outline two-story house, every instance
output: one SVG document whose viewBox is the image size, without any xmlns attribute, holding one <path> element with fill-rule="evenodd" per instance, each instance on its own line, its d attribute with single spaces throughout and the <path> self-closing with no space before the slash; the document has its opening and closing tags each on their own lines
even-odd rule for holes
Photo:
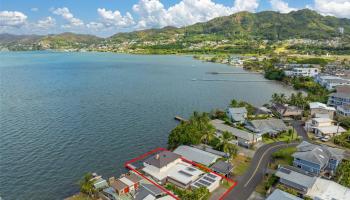
<svg viewBox="0 0 350 200">
<path fill-rule="evenodd" d="M 342 160 L 344 156 L 344 150 L 339 149 L 330 147 L 323 145 L 322 146 L 309 143 L 309 142 L 304 141 L 297 146 L 297 151 L 292 156 L 294 157 L 293 164 L 296 167 L 304 170 L 311 173 L 318 174 L 329 171 L 334 173 L 338 165 Z"/>
</svg>

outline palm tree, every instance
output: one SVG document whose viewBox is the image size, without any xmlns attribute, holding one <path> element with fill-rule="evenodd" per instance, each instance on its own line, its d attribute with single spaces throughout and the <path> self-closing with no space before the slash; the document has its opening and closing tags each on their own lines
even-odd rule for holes
<svg viewBox="0 0 350 200">
<path fill-rule="evenodd" d="M 237 147 L 233 144 L 229 142 L 233 139 L 233 138 L 232 134 L 226 131 L 225 132 L 224 131 L 220 137 L 220 143 L 218 144 L 218 148 L 222 151 L 229 154 L 231 158 L 237 154 Z"/>
<path fill-rule="evenodd" d="M 214 139 L 215 135 L 215 133 L 211 131 L 207 131 L 203 133 L 201 140 L 203 143 L 208 144 Z"/>
<path fill-rule="evenodd" d="M 93 181 L 91 180 L 93 177 L 91 173 L 86 173 L 82 179 L 81 179 L 79 183 L 80 187 L 80 191 L 83 193 L 90 195 L 92 195 L 95 191 L 93 185 Z"/>
</svg>

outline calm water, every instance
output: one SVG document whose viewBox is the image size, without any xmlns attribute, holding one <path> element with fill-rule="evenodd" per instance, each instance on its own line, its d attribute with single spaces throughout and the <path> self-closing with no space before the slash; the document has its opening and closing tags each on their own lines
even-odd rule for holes
<svg viewBox="0 0 350 200">
<path fill-rule="evenodd" d="M 205 72 L 215 71 L 239 72 L 243 69 L 229 67 L 225 65 L 206 63 L 194 60 L 190 57 L 170 56 L 154 56 L 120 55 L 108 53 L 61 53 L 39 52 L 21 52 L 17 53 L 0 53 L 0 195 L 5 199 L 61 199 L 78 191 L 77 181 L 88 171 L 97 172 L 105 177 L 116 176 L 124 172 L 123 163 L 129 159 L 153 148 L 166 146 L 167 136 L 176 123 L 172 118 L 176 115 L 187 117 L 195 110 L 208 111 L 214 108 L 224 108 L 233 97 L 259 105 L 265 104 L 274 92 L 290 93 L 292 91 L 273 82 L 246 83 L 242 82 L 219 82 L 191 81 L 195 79 L 264 80 L 262 76 L 254 74 L 234 75 L 210 75 Z"/>
</svg>

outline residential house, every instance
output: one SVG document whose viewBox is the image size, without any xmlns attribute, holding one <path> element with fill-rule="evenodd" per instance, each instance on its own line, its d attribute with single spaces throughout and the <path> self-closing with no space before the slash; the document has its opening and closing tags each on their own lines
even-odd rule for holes
<svg viewBox="0 0 350 200">
<path fill-rule="evenodd" d="M 117 193 L 117 194 L 121 195 L 130 193 L 130 192 L 134 193 L 139 187 L 140 181 L 143 179 L 134 173 L 129 173 L 124 175 L 123 175 L 118 179 L 114 179 L 116 178 L 112 177 L 109 179 L 109 183 L 112 188 L 114 188 Z"/>
<path fill-rule="evenodd" d="M 318 102 L 313 102 L 309 103 L 310 110 L 311 112 L 311 116 L 316 117 L 314 116 L 326 114 L 328 115 L 330 119 L 333 119 L 335 112 L 336 111 L 334 107 L 326 106 L 328 105 Z"/>
<path fill-rule="evenodd" d="M 315 81 L 321 85 L 329 90 L 334 90 L 335 88 L 339 86 L 350 85 L 350 80 L 348 79 L 337 76 L 327 75 L 321 75 L 321 74 L 315 77 Z"/>
<path fill-rule="evenodd" d="M 275 174 L 279 178 L 279 182 L 284 185 L 293 189 L 297 191 L 302 195 L 305 195 L 312 187 L 316 180 L 316 176 L 307 173 L 299 169 L 289 166 L 280 166 Z"/>
<path fill-rule="evenodd" d="M 342 160 L 344 156 L 344 150 L 339 149 L 330 147 L 323 145 L 318 145 L 312 144 L 304 141 L 297 146 L 297 151 L 292 155 L 294 159 L 293 164 L 294 166 L 311 173 L 318 174 L 325 172 L 334 172 L 339 164 Z"/>
<path fill-rule="evenodd" d="M 177 154 L 182 156 L 183 158 L 208 166 L 214 163 L 217 159 L 221 158 L 221 156 L 216 155 L 212 153 L 193 147 L 184 145 L 180 145 L 180 146 L 176 148 L 173 152 Z"/>
<path fill-rule="evenodd" d="M 272 109 L 277 113 L 280 118 L 290 117 L 295 118 L 301 117 L 302 115 L 303 109 L 299 108 L 295 106 L 291 106 L 287 104 L 285 104 L 276 103 L 272 105 Z"/>
<path fill-rule="evenodd" d="M 212 192 L 220 186 L 220 182 L 222 179 L 222 177 L 213 173 L 208 173 L 202 176 L 197 180 L 193 183 L 191 184 L 191 188 L 195 188 L 204 187 L 208 189 L 210 193 L 211 192 Z"/>
<path fill-rule="evenodd" d="M 275 189 L 266 199 L 267 200 L 304 200 L 298 197 L 283 191 L 279 189 Z"/>
<path fill-rule="evenodd" d="M 232 122 L 236 122 L 243 123 L 247 117 L 247 111 L 245 107 L 239 107 L 237 108 L 228 108 L 227 113 L 227 114 L 229 118 Z"/>
<path fill-rule="evenodd" d="M 258 117 L 263 116 L 267 116 L 268 114 L 268 116 L 272 115 L 272 111 L 269 109 L 265 107 L 257 107 L 259 108 L 255 108 L 254 113 L 254 115 Z"/>
<path fill-rule="evenodd" d="M 330 105 L 336 107 L 336 111 L 337 115 L 344 116 L 350 116 L 349 106 L 350 104 L 350 86 L 340 86 L 342 87 L 337 87 L 337 92 L 335 93 L 330 94 L 329 98 L 328 99 L 328 105 Z"/>
<path fill-rule="evenodd" d="M 162 190 L 156 186 L 150 183 L 141 183 L 140 186 L 139 190 L 136 192 L 135 196 L 135 200 L 141 200 L 156 199 L 158 198 L 166 195 L 166 193 Z"/>
<path fill-rule="evenodd" d="M 109 187 L 109 186 L 106 180 L 104 179 L 100 176 L 99 176 L 95 173 L 92 174 L 92 179 L 90 181 L 94 182 L 93 183 L 94 188 L 97 190 L 99 190 Z"/>
<path fill-rule="evenodd" d="M 321 70 L 317 68 L 303 68 L 297 67 L 299 68 L 294 68 L 291 70 L 286 70 L 285 73 L 286 76 L 301 77 L 314 77 L 319 74 Z"/>
<path fill-rule="evenodd" d="M 211 166 L 211 168 L 214 172 L 222 174 L 226 176 L 230 176 L 228 175 L 232 172 L 233 168 L 233 166 L 230 162 L 226 162 L 221 160 L 217 162 Z"/>
<path fill-rule="evenodd" d="M 163 151 L 159 153 L 156 153 L 158 154 L 152 156 L 145 160 L 143 164 L 144 166 L 143 171 L 157 181 L 161 183 L 165 183 L 166 181 L 167 176 L 171 168 L 175 166 L 176 164 L 181 162 L 181 155 L 168 151 Z"/>
<path fill-rule="evenodd" d="M 175 165 L 169 173 L 167 177 L 167 182 L 171 183 L 183 189 L 185 189 L 189 188 L 191 184 L 199 178 L 204 172 L 198 169 L 193 167 L 190 164 L 183 162 Z"/>
<path fill-rule="evenodd" d="M 232 134 L 237 140 L 237 144 L 246 147 L 248 147 L 260 141 L 262 141 L 262 139 L 261 135 L 259 135 L 252 133 L 226 125 L 222 120 L 215 119 L 210 122 L 216 129 L 217 130 L 217 134 L 219 135 L 226 131 Z"/>
<path fill-rule="evenodd" d="M 343 105 L 337 106 L 337 115 L 345 117 L 350 117 L 350 104 L 346 105 Z"/>
<path fill-rule="evenodd" d="M 338 135 L 344 132 L 346 132 L 346 130 L 338 124 L 336 125 L 332 124 L 335 122 L 331 119 L 327 118 L 313 118 L 305 123 L 305 129 L 306 131 L 314 133 L 317 136 L 321 137 L 327 135 L 332 137 L 336 135 Z"/>
<path fill-rule="evenodd" d="M 288 128 L 284 122 L 280 119 L 270 118 L 271 119 L 253 120 L 248 121 L 244 124 L 247 129 L 252 131 L 258 134 L 258 135 L 262 135 L 267 133 L 271 135 L 275 135 L 283 131 L 287 131 L 288 129 Z"/>
<path fill-rule="evenodd" d="M 114 200 L 119 200 L 119 196 L 118 195 L 113 187 L 110 187 L 103 189 L 101 193 L 102 195 L 100 196 L 106 197 L 103 199 Z"/>
<path fill-rule="evenodd" d="M 317 178 L 315 182 L 311 188 L 308 191 L 306 195 L 307 196 L 315 200 L 350 200 L 350 189 L 339 184 L 333 181 L 328 180 L 321 178 Z"/>
</svg>

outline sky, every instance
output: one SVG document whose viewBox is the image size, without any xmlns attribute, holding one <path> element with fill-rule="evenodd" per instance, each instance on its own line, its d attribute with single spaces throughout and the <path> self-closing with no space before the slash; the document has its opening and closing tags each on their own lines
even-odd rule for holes
<svg viewBox="0 0 350 200">
<path fill-rule="evenodd" d="M 0 0 L 0 33 L 25 34 L 53 34 L 65 32 L 71 32 L 97 35 L 103 37 L 107 37 L 119 32 L 126 32 L 151 28 L 160 28 L 166 26 L 171 26 L 180 27 L 210 20 L 216 17 L 229 15 L 241 11 L 258 12 L 267 10 L 271 10 L 286 13 L 297 10 L 307 8 L 314 10 L 323 15 L 329 15 L 344 18 L 350 18 L 350 0 L 29 0 Z"/>
</svg>

